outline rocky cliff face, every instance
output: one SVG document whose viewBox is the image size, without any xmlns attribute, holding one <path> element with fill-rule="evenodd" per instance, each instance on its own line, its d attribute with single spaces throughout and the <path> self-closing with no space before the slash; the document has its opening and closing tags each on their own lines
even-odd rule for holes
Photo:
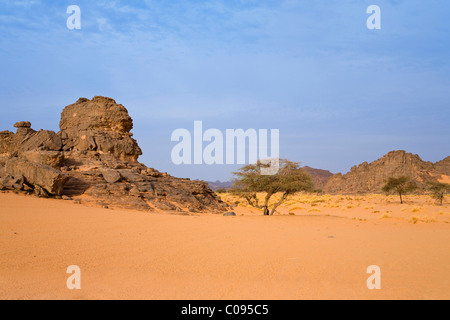
<svg viewBox="0 0 450 320">
<path fill-rule="evenodd" d="M 436 163 L 435 166 L 436 171 L 445 175 L 450 176 L 450 156 Z"/>
<path fill-rule="evenodd" d="M 42 130 L 37 132 L 31 128 L 31 123 L 25 121 L 16 123 L 17 132 L 0 131 L 0 189 L 34 194 L 39 196 L 72 199 L 92 204 L 150 211 L 199 212 L 221 212 L 229 208 L 203 181 L 191 181 L 187 179 L 179 179 L 145 166 L 137 161 L 142 152 L 130 132 L 133 127 L 133 122 L 125 107 L 116 103 L 113 99 L 102 97 L 95 97 L 91 100 L 81 98 L 74 104 L 67 106 L 62 112 L 59 133 Z"/>
<path fill-rule="evenodd" d="M 350 172 L 344 175 L 340 174 L 334 175 L 327 183 L 324 188 L 324 192 L 329 193 L 381 193 L 384 185 L 389 177 L 410 176 L 415 180 L 420 188 L 426 189 L 428 181 L 436 181 L 447 175 L 444 171 L 449 162 L 444 160 L 444 162 L 434 164 L 431 162 L 425 162 L 419 156 L 403 151 L 393 151 L 370 164 L 365 162 L 358 166 L 353 167 Z"/>
</svg>

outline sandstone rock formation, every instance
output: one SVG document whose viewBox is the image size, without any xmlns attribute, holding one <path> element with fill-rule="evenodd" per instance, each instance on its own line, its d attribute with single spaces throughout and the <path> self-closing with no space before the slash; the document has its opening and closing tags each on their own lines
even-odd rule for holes
<svg viewBox="0 0 450 320">
<path fill-rule="evenodd" d="M 112 98 L 95 97 L 91 100 L 82 98 L 76 103 L 68 106 L 62 112 L 59 133 L 42 130 L 37 132 L 31 128 L 31 123 L 24 121 L 16 123 L 17 132 L 0 131 L 0 189 L 35 194 L 39 196 L 60 197 L 103 206 L 153 211 L 163 210 L 181 213 L 198 212 L 223 212 L 230 208 L 202 181 L 192 181 L 188 179 L 179 179 L 145 166 L 137 161 L 142 152 L 130 132 L 133 127 L 133 122 L 125 107 L 116 103 Z"/>
<path fill-rule="evenodd" d="M 329 193 L 381 193 L 387 179 L 391 177 L 410 176 L 416 181 L 419 187 L 423 190 L 427 188 L 427 182 L 436 181 L 446 176 L 445 169 L 449 163 L 445 159 L 435 164 L 423 161 L 419 156 L 403 151 L 393 151 L 370 164 L 365 162 L 358 166 L 353 167 L 350 172 L 344 175 L 340 174 L 334 175 L 327 183 L 324 188 L 324 192 Z"/>
<path fill-rule="evenodd" d="M 436 171 L 445 175 L 450 176 L 450 156 L 436 163 L 435 166 Z"/>
<path fill-rule="evenodd" d="M 68 176 L 57 170 L 45 165 L 16 158 L 14 158 L 6 161 L 5 172 L 9 177 L 23 177 L 25 183 L 29 186 L 37 186 L 43 188 L 48 193 L 52 195 L 61 195 L 65 184 L 69 178 Z"/>
<path fill-rule="evenodd" d="M 100 153 L 108 153 L 113 155 L 118 159 L 135 163 L 142 152 L 137 143 L 132 137 L 130 132 L 133 127 L 133 122 L 125 107 L 116 103 L 113 99 L 102 97 L 95 97 L 91 100 L 83 98 L 79 99 L 77 103 L 70 105 L 63 110 L 60 123 L 60 134 L 64 144 L 64 151 L 97 151 Z"/>
</svg>

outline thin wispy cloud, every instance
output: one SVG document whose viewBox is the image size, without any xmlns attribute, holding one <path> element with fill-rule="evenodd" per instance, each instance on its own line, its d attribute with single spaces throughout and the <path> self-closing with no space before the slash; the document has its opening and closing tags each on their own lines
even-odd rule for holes
<svg viewBox="0 0 450 320">
<path fill-rule="evenodd" d="M 406 136 L 417 136 L 418 128 L 450 150 L 449 139 L 442 131 L 450 121 L 447 110 L 450 99 L 450 69 L 448 59 L 450 55 L 450 27 L 446 17 L 450 4 L 444 0 L 436 1 L 434 5 L 419 0 L 403 1 L 379 0 L 378 4 L 382 9 L 382 30 L 374 31 L 366 29 L 367 7 L 372 1 L 325 1 L 289 0 L 281 1 L 201 0 L 91 1 L 17 1 L 0 1 L 0 62 L 4 76 L 0 80 L 0 92 L 4 104 L 9 109 L 0 120 L 0 128 L 8 128 L 17 120 L 31 120 L 40 127 L 57 129 L 57 119 L 48 119 L 37 110 L 45 108 L 55 114 L 81 96 L 90 98 L 95 95 L 111 96 L 126 106 L 141 125 L 134 128 L 142 144 L 160 146 L 158 152 L 147 152 L 142 160 L 159 164 L 168 172 L 172 169 L 156 154 L 165 155 L 170 145 L 167 139 L 174 127 L 187 126 L 202 116 L 210 127 L 258 127 L 281 128 L 282 145 L 292 158 L 301 161 L 306 155 L 298 148 L 308 142 L 317 146 L 317 152 L 308 149 L 310 165 L 315 159 L 320 166 L 324 159 L 338 159 L 328 166 L 334 170 L 345 171 L 354 164 L 351 156 L 346 160 L 337 153 L 344 148 L 348 154 L 379 155 L 384 152 L 374 140 L 374 150 L 368 145 L 361 151 L 357 136 L 377 136 L 382 131 L 396 139 Z M 73 3 L 81 7 L 82 29 L 71 31 L 66 28 L 67 7 Z M 425 158 L 437 160 L 445 154 L 438 149 L 431 151 L 421 139 L 415 145 L 405 138 L 404 145 L 429 153 Z M 344 133 L 347 141 L 336 141 L 331 152 L 325 140 L 313 137 L 323 135 L 332 137 Z M 302 135 L 306 132 L 312 136 L 307 142 L 283 137 Z M 24 113 L 35 119 L 22 119 Z M 229 175 L 224 169 L 219 178 Z"/>
</svg>

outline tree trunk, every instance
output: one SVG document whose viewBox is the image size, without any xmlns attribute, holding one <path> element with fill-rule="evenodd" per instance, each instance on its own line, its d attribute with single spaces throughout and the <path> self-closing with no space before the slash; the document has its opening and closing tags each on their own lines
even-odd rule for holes
<svg viewBox="0 0 450 320">
<path fill-rule="evenodd" d="M 269 211 L 268 207 L 269 201 L 272 195 L 272 193 L 268 193 L 265 198 L 265 202 L 263 207 L 264 209 L 264 215 L 269 215 Z"/>
<path fill-rule="evenodd" d="M 401 204 L 403 204 L 402 194 L 400 192 L 399 196 L 400 195 Z"/>
<path fill-rule="evenodd" d="M 285 201 L 288 196 L 288 194 L 286 193 L 284 193 L 281 198 L 279 202 L 275 204 L 271 211 L 270 215 L 274 215 L 275 212 L 278 207 Z"/>
</svg>

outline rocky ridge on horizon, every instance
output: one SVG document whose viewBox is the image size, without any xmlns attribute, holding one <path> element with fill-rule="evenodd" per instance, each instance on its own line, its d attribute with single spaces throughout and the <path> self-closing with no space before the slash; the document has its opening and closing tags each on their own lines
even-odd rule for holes
<svg viewBox="0 0 450 320">
<path fill-rule="evenodd" d="M 61 114 L 60 133 L 44 130 L 36 131 L 31 128 L 31 122 L 22 121 L 15 124 L 16 132 L 0 131 L 0 190 L 10 190 L 45 197 L 53 197 L 67 199 L 76 199 L 80 202 L 109 207 L 116 207 L 149 211 L 172 211 L 181 213 L 202 212 L 223 212 L 230 208 L 208 187 L 207 182 L 176 178 L 148 167 L 138 162 L 138 157 L 143 154 L 136 141 L 132 137 L 133 122 L 125 107 L 106 97 L 95 97 L 91 100 L 82 97 L 75 103 L 66 107 Z"/>
<path fill-rule="evenodd" d="M 450 178 L 450 156 L 436 163 L 424 161 L 417 155 L 409 153 L 402 150 L 390 152 L 381 158 L 371 163 L 364 162 L 358 166 L 354 166 L 349 173 L 343 175 L 340 173 L 332 176 L 326 184 L 323 190 L 326 193 L 334 194 L 339 193 L 358 193 L 362 194 L 369 193 L 382 193 L 382 189 L 389 177 L 393 177 L 408 176 L 415 180 L 420 190 L 427 190 L 427 182 L 434 182 L 439 181 L 444 182 L 448 182 Z"/>
</svg>

